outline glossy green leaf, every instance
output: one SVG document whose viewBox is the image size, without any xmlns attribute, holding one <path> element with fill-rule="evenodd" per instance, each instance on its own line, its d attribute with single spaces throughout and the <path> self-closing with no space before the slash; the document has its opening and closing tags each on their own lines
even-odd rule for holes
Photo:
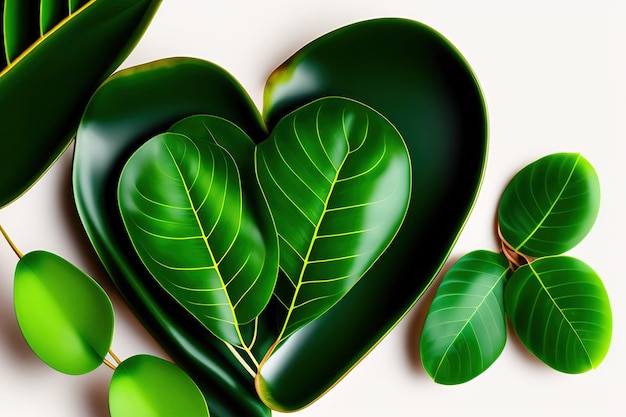
<svg viewBox="0 0 626 417">
<path fill-rule="evenodd" d="M 66 0 L 40 0 L 40 10 L 39 8 L 40 16 L 39 15 L 40 23 L 40 35 L 43 35 L 55 27 L 62 20 L 69 15 L 69 2 Z"/>
<path fill-rule="evenodd" d="M 4 0 L 3 21 L 4 52 L 7 62 L 11 62 L 17 58 L 27 47 L 38 39 L 40 35 L 39 26 L 39 0 Z"/>
<path fill-rule="evenodd" d="M 73 13 L 79 10 L 83 5 L 89 1 L 90 0 L 69 0 L 69 9 L 71 13 Z"/>
<path fill-rule="evenodd" d="M 280 337 L 284 338 L 321 315 L 344 296 L 384 251 L 397 232 L 405 216 L 411 191 L 411 175 L 410 158 L 402 137 L 386 119 L 372 109 L 352 100 L 333 97 L 318 100 L 299 109 L 282 119 L 273 130 L 268 140 L 258 145 L 255 157 L 258 179 L 275 221 L 280 243 L 280 264 L 283 274 L 276 287 L 276 296 L 286 311 L 286 319 Z"/>
<path fill-rule="evenodd" d="M 120 210 L 130 237 L 142 261 L 158 282 L 179 302 L 219 338 L 233 345 L 247 346 L 240 325 L 252 322 L 264 309 L 272 296 L 278 272 L 278 244 L 271 217 L 254 178 L 254 144 L 242 130 L 224 119 L 208 116 L 196 121 L 204 130 L 208 139 L 193 139 L 177 133 L 167 133 L 159 135 L 149 141 L 133 154 L 122 171 L 119 188 Z"/>
<path fill-rule="evenodd" d="M 120 71 L 107 80 L 91 99 L 78 130 L 75 150 L 73 174 L 74 195 L 79 215 L 90 239 L 109 274 L 135 313 L 165 348 L 172 359 L 190 374 L 202 389 L 215 416 L 268 416 L 271 412 L 258 399 L 250 376 L 221 341 L 213 336 L 207 329 L 176 301 L 152 278 L 135 252 L 120 216 L 117 200 L 117 190 L 120 173 L 129 156 L 150 138 L 169 129 L 173 123 L 192 115 L 210 114 L 225 118 L 240 127 L 255 141 L 263 140 L 266 135 L 257 110 L 239 84 L 221 68 L 205 61 L 189 58 L 171 58 Z M 261 321 L 255 348 L 260 352 L 266 351 L 276 335 L 264 336 L 267 321 Z"/>
<path fill-rule="evenodd" d="M 35 251 L 27 254 L 20 259 L 15 271 L 14 292 L 15 311 L 20 328 L 28 344 L 43 361 L 53 368 L 61 372 L 74 375 L 88 373 L 101 365 L 110 348 L 113 331 L 113 310 L 109 298 L 98 284 L 83 272 L 59 256 L 43 251 Z"/>
<path fill-rule="evenodd" d="M 87 101 L 102 81 L 123 61 L 140 37 L 160 4 L 160 0 L 91 0 L 76 12 L 68 16 L 44 34 L 40 35 L 39 1 L 11 0 L 4 3 L 4 46 L 8 54 L 9 64 L 0 67 L 0 136 L 0 205 L 5 206 L 17 198 L 39 178 L 67 147 L 74 134 Z M 55 20 L 49 17 L 47 24 Z"/>
<path fill-rule="evenodd" d="M 209 417 L 209 412 L 205 399 L 196 384 L 186 373 L 173 363 L 153 356 L 145 355 L 138 355 L 123 361 L 114 372 L 109 389 L 109 405 L 111 417 L 171 417 L 175 416 L 194 417 Z"/>
<path fill-rule="evenodd" d="M 292 335 L 264 364 L 261 377 L 260 394 L 266 403 L 277 409 L 294 411 L 314 401 L 334 386 L 345 374 L 362 360 L 400 320 L 421 296 L 443 265 L 471 210 L 482 178 L 486 151 L 486 113 L 479 85 L 468 64 L 456 48 L 432 28 L 411 20 L 394 18 L 385 18 L 359 22 L 333 31 L 315 40 L 287 59 L 269 76 L 264 95 L 264 114 L 269 127 L 273 126 L 286 114 L 318 98 L 329 96 L 349 97 L 372 107 L 383 115 L 398 129 L 406 143 L 411 157 L 413 190 L 408 212 L 400 232 L 383 255 L 344 298 L 322 316 Z"/>
<path fill-rule="evenodd" d="M 559 256 L 539 259 L 518 269 L 509 280 L 505 289 L 505 304 L 507 313 L 518 336 L 530 351 L 542 361 L 557 370 L 568 373 L 581 373 L 597 367 L 603 360 L 609 348 L 612 332 L 612 315 L 608 295 L 602 282 L 593 269 L 580 260 L 570 257 Z"/>
<path fill-rule="evenodd" d="M 498 209 L 498 220 L 502 235 L 512 249 L 529 256 L 536 257 L 561 254 L 577 245 L 587 234 L 595 222 L 599 210 L 600 198 L 600 189 L 598 177 L 591 164 L 578 153 L 558 153 L 543 157 L 522 169 L 510 182 L 503 193 Z"/>
<path fill-rule="evenodd" d="M 427 372 L 436 382 L 444 384 L 459 384 L 471 380 L 486 370 L 499 357 L 506 343 L 506 324 L 504 306 L 504 286 L 509 266 L 504 255 L 486 251 L 474 251 L 460 258 L 444 276 L 428 312 L 420 341 L 420 353 L 422 362 Z"/>
</svg>

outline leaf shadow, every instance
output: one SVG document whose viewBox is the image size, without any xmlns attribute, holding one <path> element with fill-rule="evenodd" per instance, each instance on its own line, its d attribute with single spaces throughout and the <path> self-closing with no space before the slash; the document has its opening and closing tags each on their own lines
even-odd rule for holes
<svg viewBox="0 0 626 417">
<path fill-rule="evenodd" d="M 4 296 L 0 306 L 0 341 L 6 346 L 8 351 L 11 356 L 12 363 L 18 362 L 20 367 L 35 368 L 40 366 L 41 362 L 32 351 L 26 342 L 19 328 L 13 307 L 12 299 Z"/>
<path fill-rule="evenodd" d="M 105 378 L 104 375 L 98 375 L 91 383 L 86 385 L 83 389 L 83 400 L 86 404 L 85 409 L 90 409 L 91 411 L 90 415 L 93 417 L 110 417 L 109 409 L 108 396 L 109 387 L 110 383 L 110 379 Z"/>
<path fill-rule="evenodd" d="M 452 266 L 457 262 L 460 257 L 457 256 L 449 258 L 424 294 L 412 310 L 408 318 L 408 329 L 406 335 L 405 352 L 411 366 L 416 372 L 426 375 L 424 367 L 423 369 L 420 352 L 420 344 L 423 327 L 428 312 L 443 277 Z"/>
</svg>

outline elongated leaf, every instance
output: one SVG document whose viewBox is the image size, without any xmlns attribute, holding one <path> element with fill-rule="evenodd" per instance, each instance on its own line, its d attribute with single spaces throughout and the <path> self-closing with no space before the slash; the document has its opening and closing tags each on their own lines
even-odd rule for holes
<svg viewBox="0 0 626 417">
<path fill-rule="evenodd" d="M 406 147 L 400 135 L 389 122 L 373 110 L 355 101 L 338 98 L 328 98 L 318 100 L 292 113 L 279 122 L 268 139 L 257 147 L 256 162 L 258 179 L 275 220 L 280 244 L 280 266 L 284 272 L 276 287 L 276 295 L 288 313 L 281 336 L 285 338 L 302 326 L 321 315 L 345 295 L 384 251 L 397 232 L 406 214 L 411 186 L 410 161 Z"/>
<path fill-rule="evenodd" d="M 246 346 L 240 326 L 254 320 L 266 306 L 272 295 L 278 271 L 278 245 L 270 215 L 254 179 L 253 143 L 244 132 L 226 120 L 207 116 L 196 122 L 205 129 L 208 140 L 193 139 L 177 133 L 168 133 L 157 136 L 146 143 L 131 157 L 122 172 L 119 189 L 120 210 L 131 239 L 142 261 L 158 282 L 179 302 L 219 338 L 233 345 Z"/>
<path fill-rule="evenodd" d="M 444 384 L 457 384 L 469 381 L 483 372 L 499 357 L 506 343 L 506 326 L 504 306 L 504 286 L 509 265 L 504 255 L 486 251 L 475 251 L 464 256 L 456 262 L 443 278 L 427 315 L 420 342 L 420 352 L 423 365 L 434 381 Z"/>
<path fill-rule="evenodd" d="M 49 252 L 35 251 L 27 254 L 19 261 L 15 271 L 14 294 L 16 316 L 21 330 L 28 344 L 43 361 L 56 370 L 69 374 L 82 374 L 90 372 L 101 365 L 110 348 L 113 331 L 113 309 L 108 297 L 99 285 L 83 272 L 65 260 Z"/>
<path fill-rule="evenodd" d="M 69 2 L 66 0 L 40 0 L 40 35 L 43 35 L 49 31 L 62 20 L 69 15 Z"/>
<path fill-rule="evenodd" d="M 8 62 L 15 60 L 28 46 L 38 39 L 40 34 L 39 27 L 39 0 L 5 0 L 3 18 L 4 28 L 3 32 L 5 51 L 5 56 Z"/>
<path fill-rule="evenodd" d="M 511 181 L 503 193 L 498 209 L 498 220 L 503 237 L 514 250 L 530 256 L 536 257 L 561 254 L 572 248 L 584 238 L 594 224 L 599 210 L 600 196 L 599 180 L 595 171 L 589 162 L 578 153 L 557 153 L 542 158 L 532 163 L 520 171 Z"/>
<path fill-rule="evenodd" d="M 118 366 L 113 375 L 109 391 L 109 405 L 111 417 L 171 417 L 175 416 L 196 417 L 208 417 L 209 413 L 205 399 L 197 386 L 190 377 L 174 364 L 159 358 L 147 355 L 137 355 L 125 360 Z"/>
<path fill-rule="evenodd" d="M 145 29 L 161 0 L 91 0 L 40 37 L 39 1 L 10 0 L 5 3 L 4 18 L 5 45 L 10 63 L 0 70 L 0 142 L 0 207 L 5 206 L 18 197 L 37 180 L 67 147 L 75 132 L 80 117 L 89 98 L 100 84 L 126 57 Z M 27 15 L 20 11 L 27 6 L 35 11 Z"/>
<path fill-rule="evenodd" d="M 69 5 L 69 9 L 71 13 L 73 13 L 79 10 L 83 5 L 89 1 L 90 0 L 70 0 L 68 1 Z"/>
<path fill-rule="evenodd" d="M 609 348 L 612 331 L 612 316 L 609 299 L 603 283 L 593 269 L 578 259 L 560 256 L 539 259 L 517 270 L 510 279 L 505 288 L 505 306 L 515 330 L 522 341 L 534 355 L 554 369 L 568 373 L 581 373 L 597 367 L 603 360 Z"/>
</svg>

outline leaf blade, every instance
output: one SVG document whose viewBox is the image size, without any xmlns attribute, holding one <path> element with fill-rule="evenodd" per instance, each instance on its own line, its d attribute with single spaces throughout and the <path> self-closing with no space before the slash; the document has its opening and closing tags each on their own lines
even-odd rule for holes
<svg viewBox="0 0 626 417">
<path fill-rule="evenodd" d="M 113 332 L 113 310 L 110 300 L 99 285 L 83 272 L 65 260 L 49 252 L 35 251 L 25 255 L 19 261 L 15 271 L 14 293 L 15 309 L 19 326 L 28 344 L 42 361 L 60 372 L 75 375 L 88 373 L 100 366 L 110 348 Z"/>
<path fill-rule="evenodd" d="M 592 268 L 576 258 L 560 256 L 539 259 L 517 270 L 510 279 L 505 290 L 505 306 L 515 330 L 522 341 L 532 353 L 545 363 L 555 369 L 567 373 L 581 373 L 597 367 L 605 357 L 610 344 L 612 329 L 612 315 L 608 295 L 601 280 Z"/>
<path fill-rule="evenodd" d="M 109 389 L 109 409 L 112 417 L 132 417 L 136 416 L 155 417 L 167 417 L 176 415 L 197 417 L 210 416 L 206 401 L 197 386 L 189 376 L 173 363 L 159 358 L 147 355 L 137 355 L 123 361 L 114 372 Z"/>
<path fill-rule="evenodd" d="M 509 245 L 516 251 L 535 257 L 561 254 L 572 248 L 582 240 L 593 226 L 599 210 L 600 192 L 599 180 L 591 164 L 578 153 L 558 153 L 546 156 L 528 165 L 513 178 L 503 193 L 498 209 L 498 219 L 502 234 Z"/>
<path fill-rule="evenodd" d="M 8 110 L 0 114 L 0 141 L 2 148 L 0 155 L 0 176 L 11 179 L 0 183 L 0 207 L 11 203 L 35 183 L 67 147 L 74 134 L 84 107 L 94 90 L 126 57 L 144 30 L 160 4 L 160 0 L 127 0 L 119 1 L 103 0 L 93 1 L 84 4 L 79 11 L 69 16 L 44 35 L 37 39 L 0 71 L 0 107 Z M 29 123 L 33 110 L 33 103 L 37 104 L 38 123 Z M 39 21 L 38 14 L 33 21 L 38 27 Z M 69 65 L 74 71 L 67 71 Z"/>
<path fill-rule="evenodd" d="M 280 121 L 267 140 L 258 146 L 255 156 L 258 180 L 275 219 L 280 242 L 281 268 L 285 274 L 280 277 L 275 292 L 282 305 L 287 308 L 287 315 L 279 341 L 322 314 L 343 297 L 383 252 L 398 231 L 406 213 L 411 186 L 410 161 L 404 142 L 393 126 L 373 110 L 355 101 L 336 97 L 318 100 L 298 110 Z"/>
<path fill-rule="evenodd" d="M 274 236 L 263 237 L 263 231 L 270 226 L 258 227 L 259 212 L 266 214 L 262 209 L 254 209 L 254 197 L 248 199 L 250 187 L 246 189 L 246 199 L 238 164 L 233 155 L 248 153 L 248 163 L 252 162 L 253 143 L 245 134 L 229 122 L 215 117 L 205 117 L 203 121 L 211 138 L 220 137 L 215 142 L 199 141 L 177 133 L 162 134 L 147 142 L 131 157 L 122 172 L 119 188 L 119 206 L 129 235 L 140 257 L 159 284 L 217 337 L 235 346 L 246 346 L 240 327 L 254 320 L 270 301 L 277 274 L 277 244 Z M 272 223 L 268 214 L 260 219 Z"/>
<path fill-rule="evenodd" d="M 504 307 L 504 285 L 508 268 L 507 260 L 501 254 L 485 251 L 474 251 L 460 258 L 445 275 L 429 309 L 420 341 L 420 353 L 425 369 L 436 382 L 449 385 L 467 382 L 485 371 L 498 358 L 506 343 L 506 327 Z"/>
</svg>

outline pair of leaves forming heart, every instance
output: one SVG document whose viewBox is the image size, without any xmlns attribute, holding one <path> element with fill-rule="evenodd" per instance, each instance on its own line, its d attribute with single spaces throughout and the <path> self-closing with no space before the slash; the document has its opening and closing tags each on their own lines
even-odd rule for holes
<svg viewBox="0 0 626 417">
<path fill-rule="evenodd" d="M 498 358 L 506 342 L 505 310 L 522 342 L 543 362 L 562 372 L 579 373 L 597 367 L 606 355 L 610 344 L 612 325 L 610 303 L 603 283 L 591 267 L 574 258 L 559 255 L 575 246 L 591 229 L 599 209 L 599 182 L 593 167 L 580 154 L 562 153 L 547 156 L 528 165 L 513 178 L 503 193 L 498 210 L 503 253 L 476 251 L 462 257 L 444 277 L 428 313 L 421 339 L 420 350 L 424 367 L 435 381 L 444 384 L 456 384 L 468 381 L 483 372 Z"/>
<path fill-rule="evenodd" d="M 250 351 L 257 333 L 257 318 L 265 308 L 274 292 L 285 311 L 276 344 L 321 315 L 342 298 L 371 266 L 394 238 L 405 216 L 410 195 L 411 173 L 408 152 L 400 134 L 387 120 L 373 110 L 355 101 L 333 97 L 318 100 L 295 111 L 279 122 L 267 140 L 256 147 L 244 132 L 226 120 L 210 116 L 192 116 L 176 124 L 166 133 L 151 139 L 132 155 L 121 174 L 119 189 L 120 210 L 133 244 L 146 267 L 165 290 L 218 338 L 245 351 L 258 370 L 259 363 Z M 283 272 L 278 281 L 278 241 L 280 245 L 280 266 Z"/>
<path fill-rule="evenodd" d="M 265 91 L 264 122 L 240 85 L 225 71 L 207 62 L 186 58 L 165 60 L 122 71 L 109 79 L 92 97 L 78 129 L 73 177 L 77 209 L 91 242 L 125 299 L 148 328 L 177 362 L 193 375 L 210 402 L 212 414 L 223 416 L 267 415 L 271 412 L 258 398 L 275 409 L 296 411 L 320 397 L 348 372 L 394 327 L 422 294 L 444 262 L 471 210 L 483 173 L 486 148 L 486 125 L 485 108 L 479 86 L 467 63 L 447 40 L 430 28 L 411 20 L 390 18 L 356 23 L 329 33 L 301 49 L 270 76 Z M 340 301 L 317 319 L 293 333 L 267 358 L 257 379 L 258 395 L 245 371 L 228 348 L 174 300 L 148 274 L 129 241 L 117 207 L 117 186 L 121 170 L 132 153 L 150 138 L 169 129 L 171 125 L 190 115 L 207 114 L 224 118 L 238 126 L 257 144 L 267 138 L 265 123 L 273 128 L 282 117 L 310 102 L 326 96 L 349 97 L 377 110 L 399 130 L 411 155 L 413 188 L 409 210 L 399 233 L 382 256 Z M 254 355 L 261 358 L 277 338 L 275 320 L 282 307 L 271 301 L 259 320 Z"/>
<path fill-rule="evenodd" d="M 74 134 L 83 110 L 89 98 L 101 82 L 125 59 L 146 28 L 159 5 L 161 0 L 57 0 L 0 0 L 0 132 L 0 179 L 0 208 L 16 199 L 37 181 L 67 147 Z M 32 123 L 34 112 L 38 122 Z"/>
</svg>

